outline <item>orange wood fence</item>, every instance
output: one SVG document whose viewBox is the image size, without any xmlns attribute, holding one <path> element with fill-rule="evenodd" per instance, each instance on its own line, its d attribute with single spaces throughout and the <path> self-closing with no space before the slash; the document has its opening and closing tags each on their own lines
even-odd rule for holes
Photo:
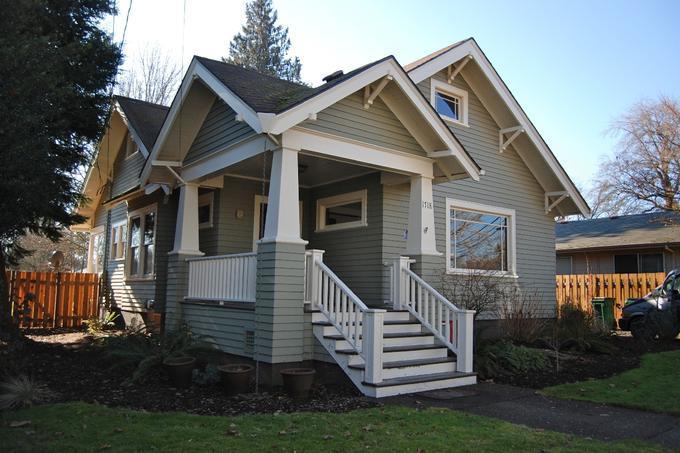
<svg viewBox="0 0 680 453">
<path fill-rule="evenodd" d="M 627 299 L 642 297 L 664 282 L 665 273 L 640 273 L 638 274 L 572 274 L 556 276 L 556 295 L 558 306 L 568 303 L 576 304 L 587 310 L 591 309 L 591 300 L 596 297 L 607 297 L 616 299 L 614 308 L 616 319 L 620 318 L 621 310 L 617 305 L 622 307 Z"/>
<path fill-rule="evenodd" d="M 7 275 L 9 284 L 10 297 L 13 302 L 13 315 L 20 320 L 20 327 L 24 328 L 78 327 L 85 320 L 98 314 L 99 288 L 99 275 L 89 273 L 67 273 L 8 271 Z"/>
</svg>

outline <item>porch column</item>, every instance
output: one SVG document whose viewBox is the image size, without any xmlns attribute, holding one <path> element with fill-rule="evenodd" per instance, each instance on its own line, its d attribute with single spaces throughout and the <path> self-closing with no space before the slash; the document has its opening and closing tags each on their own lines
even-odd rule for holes
<svg viewBox="0 0 680 453">
<path fill-rule="evenodd" d="M 180 189 L 180 193 L 175 233 L 174 248 L 170 253 L 174 254 L 191 255 L 203 255 L 199 248 L 198 206 L 198 184 L 186 182 Z"/>
<path fill-rule="evenodd" d="M 298 168 L 298 151 L 283 147 L 273 152 L 264 237 L 258 242 L 257 253 L 257 277 L 255 315 L 255 343 L 254 358 L 260 362 L 260 382 L 264 384 L 279 384 L 281 380 L 279 372 L 281 368 L 299 364 L 305 358 L 304 343 L 304 298 L 305 242 L 300 235 Z"/>
<path fill-rule="evenodd" d="M 436 250 L 435 228 L 434 217 L 432 179 L 427 177 L 418 175 L 411 177 L 410 189 L 409 216 L 406 256 L 430 255 L 438 256 L 442 255 Z"/>
<path fill-rule="evenodd" d="M 86 268 L 86 273 L 92 273 L 95 271 L 94 260 L 94 251 L 95 247 L 94 240 L 95 236 L 92 229 L 89 232 L 87 257 Z"/>
</svg>

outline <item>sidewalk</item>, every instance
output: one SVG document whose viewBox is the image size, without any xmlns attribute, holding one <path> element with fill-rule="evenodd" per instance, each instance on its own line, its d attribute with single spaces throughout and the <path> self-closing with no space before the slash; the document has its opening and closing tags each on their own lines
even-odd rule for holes
<svg viewBox="0 0 680 453">
<path fill-rule="evenodd" d="M 505 385 L 484 383 L 472 386 L 393 397 L 380 400 L 386 404 L 404 405 L 412 407 L 443 407 L 505 420 L 514 423 L 536 428 L 561 432 L 608 441 L 635 438 L 650 442 L 654 442 L 673 449 L 680 449 L 680 417 L 652 413 L 585 402 L 555 399 L 542 396 L 534 390 L 515 387 Z"/>
</svg>

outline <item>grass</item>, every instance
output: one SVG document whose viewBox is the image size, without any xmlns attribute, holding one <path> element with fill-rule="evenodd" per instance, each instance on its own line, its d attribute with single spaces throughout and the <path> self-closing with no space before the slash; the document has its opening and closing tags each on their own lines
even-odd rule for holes
<svg viewBox="0 0 680 453">
<path fill-rule="evenodd" d="M 672 351 L 644 355 L 640 367 L 606 379 L 594 380 L 560 385 L 547 388 L 542 391 L 546 395 L 562 398 L 582 400 L 639 409 L 650 411 L 680 415 L 680 351 Z"/>
<path fill-rule="evenodd" d="M 636 441 L 606 443 L 548 431 L 536 430 L 489 418 L 443 409 L 418 410 L 394 406 L 356 411 L 342 414 L 306 413 L 220 417 L 199 416 L 180 413 L 149 413 L 82 403 L 69 403 L 35 407 L 1 415 L 0 432 L 4 451 L 67 451 L 71 452 L 101 450 L 122 451 L 146 451 L 150 450 L 175 451 L 354 451 L 361 449 L 384 451 L 574 451 L 664 451 L 660 447 Z M 14 427 L 22 421 L 31 423 Z"/>
</svg>

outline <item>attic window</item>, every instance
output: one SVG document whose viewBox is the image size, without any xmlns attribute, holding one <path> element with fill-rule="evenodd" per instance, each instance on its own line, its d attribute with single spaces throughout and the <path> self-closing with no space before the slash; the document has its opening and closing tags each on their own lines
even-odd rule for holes
<svg viewBox="0 0 680 453">
<path fill-rule="evenodd" d="M 464 90 L 458 88 L 446 83 L 433 79 L 431 83 L 431 103 L 439 115 L 447 122 L 467 126 L 468 122 L 467 114 L 468 108 L 468 93 Z"/>
<path fill-rule="evenodd" d="M 131 135 L 128 133 L 126 137 L 125 146 L 125 156 L 126 158 L 132 155 L 140 149 L 132 139 Z"/>
</svg>

